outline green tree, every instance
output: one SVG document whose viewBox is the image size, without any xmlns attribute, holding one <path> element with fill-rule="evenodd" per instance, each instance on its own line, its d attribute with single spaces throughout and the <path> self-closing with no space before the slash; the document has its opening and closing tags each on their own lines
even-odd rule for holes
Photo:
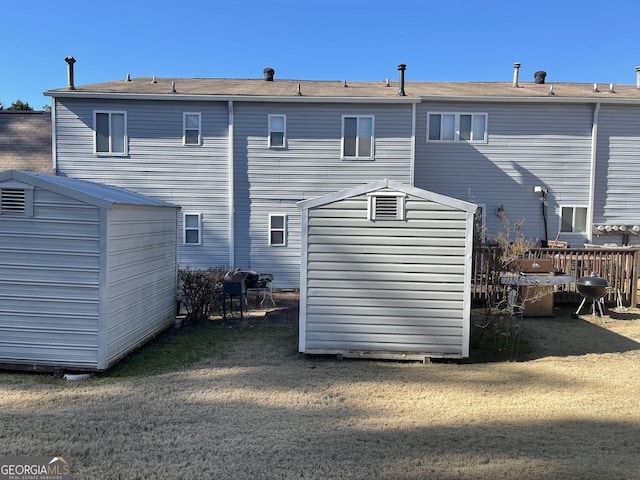
<svg viewBox="0 0 640 480">
<path fill-rule="evenodd" d="M 7 110 L 24 110 L 31 111 L 34 109 L 27 103 L 29 102 L 23 102 L 19 99 L 14 102 L 11 105 Z"/>
</svg>

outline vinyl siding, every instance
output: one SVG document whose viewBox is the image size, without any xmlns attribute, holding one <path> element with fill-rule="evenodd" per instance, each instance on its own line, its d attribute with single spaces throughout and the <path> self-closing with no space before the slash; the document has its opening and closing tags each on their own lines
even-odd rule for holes
<svg viewBox="0 0 640 480">
<path fill-rule="evenodd" d="M 99 276 L 100 256 L 100 209 L 39 188 L 34 188 L 34 217 L 0 216 L 0 363 L 66 365 L 95 368 L 99 341 L 98 327 L 100 292 Z"/>
<path fill-rule="evenodd" d="M 134 208 L 118 207 L 108 211 L 107 273 L 108 291 L 107 301 L 108 309 L 106 330 L 107 354 L 107 363 L 99 367 L 105 368 L 147 339 L 174 322 L 175 316 L 176 281 L 176 210 L 171 208 Z"/>
<path fill-rule="evenodd" d="M 312 198 L 371 181 L 386 178 L 410 184 L 412 149 L 412 106 L 288 104 L 259 104 L 242 102 L 235 104 L 235 137 L 234 141 L 236 209 L 235 237 L 236 241 L 236 265 L 274 274 L 274 288 L 297 288 L 299 284 L 300 258 L 300 213 L 295 204 L 301 200 Z M 375 160 L 342 160 L 342 115 L 374 115 Z M 270 213 L 283 213 L 288 215 L 288 237 L 286 247 L 268 246 L 268 219 Z M 268 147 L 268 114 L 286 114 L 286 145 L 285 149 Z"/>
<path fill-rule="evenodd" d="M 544 225 L 539 194 L 533 192 L 534 186 L 539 185 L 548 189 L 548 239 L 554 239 L 559 229 L 559 205 L 588 205 L 593 107 L 588 105 L 566 105 L 423 103 L 417 108 L 415 186 L 467 201 L 486 204 L 488 236 L 494 235 L 503 229 L 503 222 L 494 214 L 502 204 L 510 222 L 525 220 L 521 231 L 526 238 L 544 239 Z M 426 142 L 428 112 L 487 113 L 488 143 L 444 143 Z M 580 236 L 570 239 L 574 241 L 584 241 L 585 237 Z"/>
<path fill-rule="evenodd" d="M 599 117 L 595 201 L 594 222 L 612 225 L 640 225 L 640 162 L 640 118 L 637 107 L 609 106 L 602 106 Z"/>
<path fill-rule="evenodd" d="M 203 245 L 182 245 L 182 217 L 178 229 L 178 247 L 179 263 L 197 268 L 203 268 L 228 264 L 229 249 L 228 234 L 229 227 L 228 142 L 228 112 L 226 102 L 192 102 L 114 101 L 58 99 L 56 105 L 56 142 L 58 169 L 61 174 L 125 188 L 178 205 L 186 212 L 201 213 L 203 217 Z M 93 110 L 127 111 L 128 156 L 96 156 L 93 152 Z M 202 145 L 183 145 L 183 115 L 185 111 L 201 113 Z"/>
<path fill-rule="evenodd" d="M 433 202 L 408 195 L 406 204 L 407 220 L 367 221 L 367 195 L 360 195 L 309 210 L 306 260 L 305 353 L 321 352 L 370 351 L 421 354 L 428 356 L 463 356 L 469 335 L 465 327 L 468 297 L 465 293 L 467 272 L 467 213 Z"/>
</svg>

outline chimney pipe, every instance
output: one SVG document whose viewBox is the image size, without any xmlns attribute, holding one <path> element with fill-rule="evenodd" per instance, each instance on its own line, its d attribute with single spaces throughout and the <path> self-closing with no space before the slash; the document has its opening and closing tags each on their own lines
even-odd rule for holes
<svg viewBox="0 0 640 480">
<path fill-rule="evenodd" d="M 518 84 L 519 78 L 519 70 L 522 64 L 518 62 L 514 63 L 513 83 L 513 87 L 519 87 L 519 82 Z"/>
<path fill-rule="evenodd" d="M 400 79 L 400 83 L 398 92 L 397 96 L 406 96 L 405 89 L 405 76 L 404 72 L 406 71 L 406 64 L 400 64 L 399 63 L 398 68 Z"/>
<path fill-rule="evenodd" d="M 73 66 L 76 61 L 74 57 L 70 56 L 69 56 L 65 58 L 65 60 L 68 65 L 68 85 L 67 89 L 70 90 L 75 90 L 74 79 L 74 66 Z"/>
<path fill-rule="evenodd" d="M 640 88 L 640 66 L 637 66 L 636 69 L 636 87 L 639 88 Z"/>
</svg>

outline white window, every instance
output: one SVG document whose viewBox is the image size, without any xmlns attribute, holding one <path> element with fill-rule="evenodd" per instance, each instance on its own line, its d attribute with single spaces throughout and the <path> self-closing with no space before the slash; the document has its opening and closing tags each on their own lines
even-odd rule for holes
<svg viewBox="0 0 640 480">
<path fill-rule="evenodd" d="M 374 116 L 343 116 L 342 151 L 343 158 L 352 159 L 360 159 L 371 160 L 374 156 L 373 148 L 374 142 Z"/>
<path fill-rule="evenodd" d="M 406 195 L 398 192 L 378 192 L 368 195 L 368 209 L 367 218 L 372 221 L 381 220 L 405 220 L 405 205 Z"/>
<path fill-rule="evenodd" d="M 587 229 L 587 208 L 580 206 L 561 206 L 561 218 L 560 231 L 563 232 L 586 233 Z"/>
<path fill-rule="evenodd" d="M 185 112 L 183 115 L 183 126 L 184 130 L 183 141 L 184 145 L 201 145 L 202 141 L 201 134 L 201 113 Z"/>
<path fill-rule="evenodd" d="M 5 184 L 0 189 L 0 215 L 33 216 L 33 187 L 29 186 L 25 188 L 15 185 Z"/>
<path fill-rule="evenodd" d="M 431 113 L 428 115 L 427 136 L 427 141 L 464 142 L 487 142 L 487 114 L 483 113 L 442 113 Z"/>
<path fill-rule="evenodd" d="M 271 113 L 268 117 L 268 122 L 269 134 L 268 139 L 270 148 L 284 148 L 286 144 L 286 115 L 271 115 Z"/>
<path fill-rule="evenodd" d="M 287 216 L 283 214 L 269 214 L 269 245 L 274 246 L 286 246 L 287 230 Z"/>
<path fill-rule="evenodd" d="M 198 213 L 183 213 L 183 244 L 200 245 L 202 242 L 202 214 Z"/>
<path fill-rule="evenodd" d="M 103 112 L 95 111 L 94 116 L 95 144 L 95 153 L 100 154 L 104 154 L 127 155 L 127 129 L 126 112 Z"/>
</svg>

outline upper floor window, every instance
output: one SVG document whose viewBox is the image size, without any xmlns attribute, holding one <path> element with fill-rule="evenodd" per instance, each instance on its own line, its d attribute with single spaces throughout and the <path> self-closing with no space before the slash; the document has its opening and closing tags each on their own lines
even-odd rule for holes
<svg viewBox="0 0 640 480">
<path fill-rule="evenodd" d="M 587 229 L 587 208 L 578 206 L 561 206 L 561 220 L 560 231 L 563 232 L 586 233 Z"/>
<path fill-rule="evenodd" d="M 274 246 L 286 246 L 287 228 L 287 216 L 283 214 L 269 214 L 269 245 Z"/>
<path fill-rule="evenodd" d="M 343 129 L 342 152 L 343 158 L 354 159 L 362 159 L 369 160 L 373 159 L 374 131 L 374 116 L 343 116 Z"/>
<path fill-rule="evenodd" d="M 465 142 L 487 142 L 487 114 L 483 113 L 430 113 L 428 116 L 427 137 L 428 141 Z"/>
<path fill-rule="evenodd" d="M 379 220 L 405 220 L 405 202 L 406 196 L 404 193 L 394 192 L 378 192 L 368 195 L 368 220 L 374 221 Z"/>
<path fill-rule="evenodd" d="M 269 141 L 269 148 L 284 148 L 286 144 L 286 116 L 281 114 L 275 115 L 268 115 Z"/>
<path fill-rule="evenodd" d="M 183 244 L 200 245 L 202 242 L 202 214 L 198 213 L 183 213 Z"/>
<path fill-rule="evenodd" d="M 183 120 L 184 132 L 183 139 L 184 145 L 201 145 L 202 141 L 201 136 L 201 114 L 199 113 L 185 112 L 183 115 Z"/>
<path fill-rule="evenodd" d="M 95 141 L 95 153 L 126 155 L 127 151 L 126 112 L 94 112 Z"/>
</svg>

